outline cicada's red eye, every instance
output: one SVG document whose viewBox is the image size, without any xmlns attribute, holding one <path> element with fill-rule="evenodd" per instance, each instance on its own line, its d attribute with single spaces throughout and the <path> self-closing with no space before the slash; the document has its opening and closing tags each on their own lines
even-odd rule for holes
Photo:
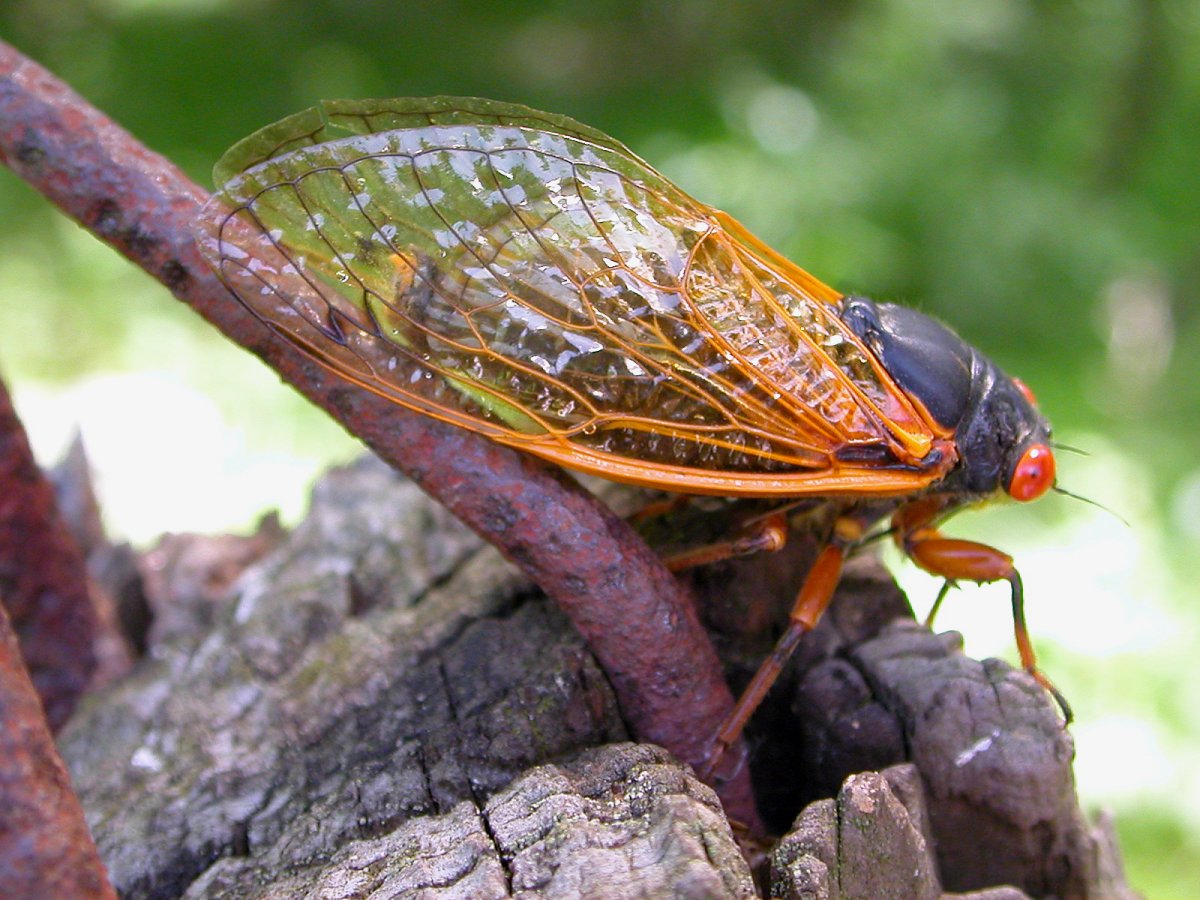
<svg viewBox="0 0 1200 900">
<path fill-rule="evenodd" d="M 1024 397 L 1032 406 L 1037 407 L 1038 405 L 1036 397 L 1032 390 L 1024 382 L 1018 378 L 1011 378 L 1013 383 Z"/>
<path fill-rule="evenodd" d="M 1049 447 L 1040 443 L 1029 446 L 1022 455 L 1015 468 L 1008 487 L 1008 493 L 1015 499 L 1021 501 L 1031 501 L 1041 496 L 1054 485 L 1056 473 L 1055 459 Z"/>
</svg>

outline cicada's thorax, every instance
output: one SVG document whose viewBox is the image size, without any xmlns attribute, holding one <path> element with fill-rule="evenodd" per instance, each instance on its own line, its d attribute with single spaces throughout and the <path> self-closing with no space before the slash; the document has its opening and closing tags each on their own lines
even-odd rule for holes
<svg viewBox="0 0 1200 900">
<path fill-rule="evenodd" d="M 1037 409 L 1026 387 L 1003 373 L 996 364 L 935 319 L 911 309 L 852 296 L 842 299 L 840 317 L 882 364 L 900 388 L 921 405 L 937 423 L 953 431 L 959 462 L 942 480 L 931 486 L 930 492 L 944 496 L 951 506 L 960 506 L 1003 491 L 1021 500 L 1032 499 L 1053 484 L 1053 458 L 1048 448 L 1051 426 Z"/>
</svg>

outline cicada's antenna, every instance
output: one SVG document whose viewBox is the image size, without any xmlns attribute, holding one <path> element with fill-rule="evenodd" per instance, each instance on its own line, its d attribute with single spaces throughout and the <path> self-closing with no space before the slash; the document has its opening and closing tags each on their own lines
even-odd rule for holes
<svg viewBox="0 0 1200 900">
<path fill-rule="evenodd" d="M 1050 446 L 1056 450 L 1061 450 L 1083 456 L 1090 456 L 1089 452 L 1085 450 L 1069 445 L 1051 441 Z"/>
<path fill-rule="evenodd" d="M 1071 492 L 1055 484 L 1051 489 L 1056 493 L 1079 501 L 1099 509 L 1111 515 L 1128 528 L 1132 527 L 1126 519 L 1108 507 L 1094 500 Z M 1090 456 L 1088 451 L 1069 445 L 1051 441 L 1051 447 L 1056 450 L 1061 450 L 1083 456 Z"/>
<path fill-rule="evenodd" d="M 1074 499 L 1099 509 L 1111 515 L 1128 528 L 1132 527 L 1128 521 L 1110 508 L 1099 502 L 1091 499 L 1071 492 L 1054 484 L 1052 490 L 1056 493 Z"/>
</svg>

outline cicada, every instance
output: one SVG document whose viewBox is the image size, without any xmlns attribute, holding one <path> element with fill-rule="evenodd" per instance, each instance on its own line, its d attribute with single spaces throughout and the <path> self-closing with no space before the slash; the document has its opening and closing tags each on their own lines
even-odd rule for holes
<svg viewBox="0 0 1200 900">
<path fill-rule="evenodd" d="M 262 129 L 231 148 L 215 167 L 219 190 L 199 218 L 195 232 L 207 260 L 240 301 L 266 325 L 336 375 L 400 404 L 574 470 L 681 494 L 821 501 L 833 510 L 825 542 L 792 610 L 790 625 L 715 740 L 718 750 L 734 741 L 802 633 L 813 627 L 832 597 L 845 557 L 876 523 L 887 521 L 898 545 L 917 565 L 951 583 L 1009 581 L 1021 662 L 1048 690 L 1026 632 L 1020 576 L 1008 555 L 983 544 L 946 537 L 937 528 L 950 513 L 999 495 L 1033 501 L 1056 484 L 1050 427 L 1027 388 L 937 320 L 908 308 L 839 293 L 763 244 L 733 218 L 692 198 L 618 141 L 574 119 L 471 97 L 325 103 Z M 760 533 L 729 548 L 779 545 L 783 525 L 767 516 Z"/>
</svg>

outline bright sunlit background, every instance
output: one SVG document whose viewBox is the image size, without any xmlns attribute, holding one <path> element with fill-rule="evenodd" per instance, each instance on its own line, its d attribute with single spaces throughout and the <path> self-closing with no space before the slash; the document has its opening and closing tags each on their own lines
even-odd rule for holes
<svg viewBox="0 0 1200 900">
<path fill-rule="evenodd" d="M 1200 594 L 1196 584 L 1200 529 L 1200 202 L 1200 4 L 1146 0 L 857 0 L 853 2 L 580 2 L 497 4 L 234 0 L 10 0 L 0 8 L 0 33 L 204 184 L 220 151 L 244 134 L 322 98 L 462 93 L 513 100 L 574 116 L 619 137 L 698 197 L 725 209 L 828 283 L 882 299 L 898 299 L 939 315 L 1034 388 L 1064 441 L 1091 454 L 1061 456 L 1060 482 L 1119 515 L 1061 497 L 963 515 L 951 529 L 1010 550 L 1026 578 L 1029 621 L 1045 667 L 1075 705 L 1079 786 L 1087 805 L 1114 808 L 1133 884 L 1151 897 L 1193 897 L 1200 880 Z M 354 444 L 253 359 L 227 343 L 158 285 L 62 217 L 7 172 L 0 171 L 0 364 L 43 461 L 54 461 L 78 428 L 94 463 L 111 534 L 145 545 L 165 530 L 245 530 L 270 507 L 294 522 L 317 472 L 356 453 Z M 1003 589 L 965 588 L 949 598 L 938 625 L 963 630 L 971 654 L 1013 656 L 1008 600 Z M 892 566 L 921 610 L 938 586 L 902 560 Z"/>
</svg>

